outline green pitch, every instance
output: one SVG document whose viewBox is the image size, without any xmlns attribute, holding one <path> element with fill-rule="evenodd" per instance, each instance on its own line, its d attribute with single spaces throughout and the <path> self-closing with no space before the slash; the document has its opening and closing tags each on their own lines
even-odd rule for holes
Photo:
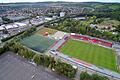
<svg viewBox="0 0 120 80">
<path fill-rule="evenodd" d="M 34 50 L 39 52 L 43 52 L 49 48 L 54 42 L 54 40 L 48 38 L 43 36 L 37 35 L 34 35 L 27 37 L 21 40 L 21 43 L 30 48 Z"/>
<path fill-rule="evenodd" d="M 78 59 L 83 60 L 89 63 L 91 63 L 97 66 L 99 66 L 110 69 L 115 71 L 119 71 L 117 70 L 116 61 L 116 57 L 115 52 L 111 49 L 105 48 L 96 44 L 89 43 L 87 42 L 79 41 L 71 39 L 69 39 L 59 50 L 59 51 L 72 57 L 74 57 Z"/>
</svg>

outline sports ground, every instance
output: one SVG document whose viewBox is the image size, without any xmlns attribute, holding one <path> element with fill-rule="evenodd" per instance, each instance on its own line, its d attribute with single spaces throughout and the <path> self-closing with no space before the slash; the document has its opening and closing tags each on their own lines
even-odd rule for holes
<svg viewBox="0 0 120 80">
<path fill-rule="evenodd" d="M 33 35 L 25 38 L 21 40 L 21 43 L 30 48 L 34 50 L 39 52 L 43 52 L 49 48 L 55 41 L 47 37 L 42 36 L 35 34 L 37 35 Z"/>
<path fill-rule="evenodd" d="M 96 44 L 94 44 L 87 42 L 80 41 L 71 39 L 69 39 L 63 46 L 59 48 L 59 51 L 65 54 L 78 59 L 82 60 L 95 65 L 101 67 L 107 68 L 108 69 L 113 70 L 118 72 L 116 62 L 116 57 L 115 52 L 111 49 L 100 46 Z"/>
<path fill-rule="evenodd" d="M 53 34 L 58 31 L 54 29 L 46 28 L 45 27 L 41 29 L 34 34 L 37 34 L 44 35 L 46 31 L 47 32 L 50 34 Z"/>
</svg>

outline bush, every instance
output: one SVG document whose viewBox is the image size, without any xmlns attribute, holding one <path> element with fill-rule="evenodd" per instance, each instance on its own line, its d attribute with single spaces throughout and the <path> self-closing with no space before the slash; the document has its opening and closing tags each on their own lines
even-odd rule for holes
<svg viewBox="0 0 120 80">
<path fill-rule="evenodd" d="M 4 53 L 5 51 L 5 49 L 4 48 L 0 48 L 0 55 Z"/>
<path fill-rule="evenodd" d="M 90 76 L 87 72 L 82 72 L 80 75 L 80 80 L 92 80 L 91 78 L 91 74 Z"/>
<path fill-rule="evenodd" d="M 70 78 L 74 78 L 76 73 L 76 69 L 74 69 L 71 65 L 64 62 L 58 61 L 57 61 L 55 65 L 55 71 L 56 71 L 60 74 L 62 74 Z"/>
<path fill-rule="evenodd" d="M 44 66 L 49 67 L 50 64 L 52 64 L 51 61 L 51 57 L 49 56 L 44 56 Z"/>
<path fill-rule="evenodd" d="M 109 80 L 107 77 L 98 75 L 99 74 L 92 74 L 92 80 Z"/>
<path fill-rule="evenodd" d="M 82 72 L 80 75 L 80 80 L 109 80 L 109 78 L 107 78 L 107 77 L 96 74 L 93 74 L 91 75 L 86 72 Z"/>
<path fill-rule="evenodd" d="M 36 54 L 32 51 L 31 51 L 28 49 L 24 47 L 19 43 L 14 41 L 9 42 L 8 44 L 8 42 L 4 45 L 4 49 L 7 51 L 13 51 L 14 53 L 18 53 L 20 56 L 25 57 L 25 58 L 30 60 L 34 58 L 32 57 Z"/>
<path fill-rule="evenodd" d="M 39 54 L 35 54 L 33 58 L 33 61 L 38 65 L 42 64 L 41 63 L 40 55 Z"/>
</svg>

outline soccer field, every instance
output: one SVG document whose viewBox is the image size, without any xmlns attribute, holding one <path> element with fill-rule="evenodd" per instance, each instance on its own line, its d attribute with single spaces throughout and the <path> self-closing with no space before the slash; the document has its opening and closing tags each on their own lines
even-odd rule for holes
<svg viewBox="0 0 120 80">
<path fill-rule="evenodd" d="M 43 52 L 49 48 L 55 41 L 49 38 L 43 36 L 37 35 L 33 35 L 28 37 L 27 37 L 21 40 L 21 43 L 30 48 L 34 50 L 39 52 Z"/>
<path fill-rule="evenodd" d="M 87 42 L 79 41 L 71 39 L 69 39 L 59 50 L 59 51 L 72 57 L 74 57 L 78 59 L 82 60 L 95 65 L 98 66 L 99 66 L 110 69 L 111 70 L 117 71 L 118 72 L 116 64 L 116 57 L 115 52 L 111 49 L 105 48 L 96 44 L 94 44 Z"/>
</svg>

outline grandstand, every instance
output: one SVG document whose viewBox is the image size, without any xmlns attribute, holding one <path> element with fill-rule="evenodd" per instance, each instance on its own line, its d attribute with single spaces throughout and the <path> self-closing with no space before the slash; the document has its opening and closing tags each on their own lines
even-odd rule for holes
<svg viewBox="0 0 120 80">
<path fill-rule="evenodd" d="M 57 40 L 62 39 L 67 33 L 61 31 L 57 31 L 56 33 L 52 35 L 53 38 Z"/>
<path fill-rule="evenodd" d="M 87 41 L 98 44 L 108 47 L 112 47 L 112 42 L 100 39 L 96 38 L 83 35 L 79 34 L 75 34 L 71 33 L 71 37 L 77 39 L 79 39 Z"/>
</svg>

